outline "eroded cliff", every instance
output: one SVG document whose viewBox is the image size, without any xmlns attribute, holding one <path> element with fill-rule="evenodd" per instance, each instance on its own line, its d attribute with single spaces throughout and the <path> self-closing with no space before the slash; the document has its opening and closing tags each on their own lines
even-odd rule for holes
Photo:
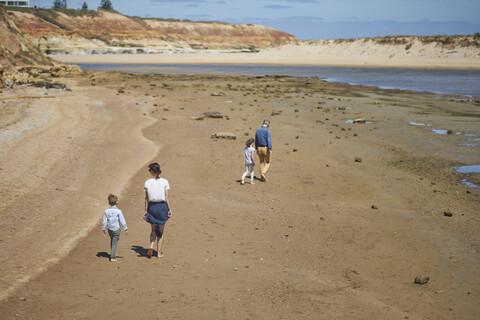
<svg viewBox="0 0 480 320">
<path fill-rule="evenodd" d="M 155 19 L 145 19 L 137 17 L 129 17 L 114 12 L 102 11 L 24 9 L 8 10 L 9 16 L 21 32 L 33 43 L 37 44 L 42 51 L 48 54 L 67 53 L 77 54 L 82 53 L 90 54 L 95 53 L 151 53 L 176 51 L 209 50 L 234 50 L 245 51 L 274 46 L 297 40 L 296 36 L 264 26 L 247 24 L 230 24 L 218 22 L 198 22 Z"/>
</svg>

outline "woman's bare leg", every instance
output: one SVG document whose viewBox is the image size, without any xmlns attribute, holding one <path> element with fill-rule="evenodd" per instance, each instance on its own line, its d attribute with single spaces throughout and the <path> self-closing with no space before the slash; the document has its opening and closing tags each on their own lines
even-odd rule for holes
<svg viewBox="0 0 480 320">
<path fill-rule="evenodd" d="M 151 230 L 152 228 L 150 235 L 150 246 L 148 251 L 147 254 L 148 257 L 151 257 L 153 252 L 153 248 L 155 243 L 156 235 L 155 230 L 155 226 L 151 225 Z"/>
<path fill-rule="evenodd" d="M 164 229 L 164 225 L 160 225 L 162 226 L 159 226 L 159 229 L 162 234 L 162 236 L 161 237 L 157 237 L 157 257 L 159 258 L 164 256 L 162 252 L 161 251 L 163 243 L 163 237 Z"/>
</svg>

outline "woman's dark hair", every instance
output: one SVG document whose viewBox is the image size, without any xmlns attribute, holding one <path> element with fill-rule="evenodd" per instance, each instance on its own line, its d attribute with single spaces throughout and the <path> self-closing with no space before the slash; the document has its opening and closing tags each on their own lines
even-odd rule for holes
<svg viewBox="0 0 480 320">
<path fill-rule="evenodd" d="M 156 163 L 152 163 L 148 165 L 148 167 L 149 171 L 153 172 L 157 177 L 161 174 L 162 170 L 161 172 L 160 166 L 159 164 L 155 162 Z"/>
</svg>

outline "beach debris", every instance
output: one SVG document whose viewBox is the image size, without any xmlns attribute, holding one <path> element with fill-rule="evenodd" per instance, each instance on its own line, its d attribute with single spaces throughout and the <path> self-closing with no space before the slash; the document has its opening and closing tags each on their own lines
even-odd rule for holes
<svg viewBox="0 0 480 320">
<path fill-rule="evenodd" d="M 376 205 L 372 205 L 371 207 L 372 209 L 377 210 L 378 208 Z"/>
<path fill-rule="evenodd" d="M 414 281 L 414 283 L 419 284 L 426 284 L 429 280 L 429 276 L 422 274 L 418 274 L 420 275 L 417 275 Z"/>
<path fill-rule="evenodd" d="M 216 132 L 218 133 L 214 133 L 211 135 L 211 139 L 221 139 L 232 140 L 236 140 L 236 135 L 232 133 L 228 132 Z"/>
<path fill-rule="evenodd" d="M 221 92 L 213 92 L 212 91 L 211 96 L 225 96 L 225 93 Z"/>
<path fill-rule="evenodd" d="M 358 157 L 357 158 L 356 156 L 354 161 L 360 163 L 362 162 L 362 158 Z"/>
<path fill-rule="evenodd" d="M 444 212 L 444 216 L 448 217 L 452 217 L 453 215 L 454 214 L 450 211 L 448 210 Z"/>
<path fill-rule="evenodd" d="M 272 116 L 281 115 L 282 114 L 282 110 L 278 111 L 272 110 L 271 115 Z"/>
<path fill-rule="evenodd" d="M 216 111 L 211 111 L 213 112 L 204 112 L 203 115 L 207 118 L 223 118 L 223 116 L 220 112 Z"/>
<path fill-rule="evenodd" d="M 358 119 L 354 119 L 353 122 L 353 123 L 357 123 L 364 124 L 366 123 L 366 120 L 363 118 L 356 118 Z"/>
</svg>

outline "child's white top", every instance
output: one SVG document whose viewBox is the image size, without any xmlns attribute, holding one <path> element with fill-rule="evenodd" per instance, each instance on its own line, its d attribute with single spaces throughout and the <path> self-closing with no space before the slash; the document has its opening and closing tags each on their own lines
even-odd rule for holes
<svg viewBox="0 0 480 320">
<path fill-rule="evenodd" d="M 250 146 L 249 147 L 245 147 L 244 151 L 245 157 L 245 164 L 252 164 L 253 162 L 252 156 L 254 151 L 256 149 Z"/>
<path fill-rule="evenodd" d="M 161 202 L 165 201 L 165 191 L 171 189 L 167 180 L 163 178 L 155 179 L 156 178 L 151 178 L 146 181 L 144 185 L 144 190 L 149 193 L 148 194 L 148 198 L 149 202 Z"/>
</svg>

